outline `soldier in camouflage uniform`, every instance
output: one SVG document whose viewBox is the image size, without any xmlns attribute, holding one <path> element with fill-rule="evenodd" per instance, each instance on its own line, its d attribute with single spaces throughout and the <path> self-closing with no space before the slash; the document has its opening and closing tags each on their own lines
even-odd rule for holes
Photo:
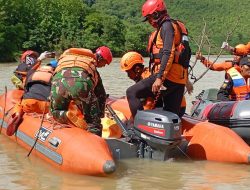
<svg viewBox="0 0 250 190">
<path fill-rule="evenodd" d="M 102 127 L 100 118 L 104 116 L 104 112 L 106 99 L 106 95 L 100 75 L 96 69 L 96 67 L 102 67 L 108 64 L 112 61 L 112 54 L 108 47 L 102 46 L 96 50 L 96 53 L 91 55 L 92 51 L 81 48 L 72 48 L 68 50 L 59 58 L 58 67 L 52 81 L 51 96 L 51 112 L 55 120 L 61 123 L 70 123 L 76 126 L 90 131 L 98 135 L 101 135 Z M 75 103 L 84 116 L 84 118 L 76 118 L 75 112 L 69 111 L 69 106 L 72 101 Z"/>
</svg>

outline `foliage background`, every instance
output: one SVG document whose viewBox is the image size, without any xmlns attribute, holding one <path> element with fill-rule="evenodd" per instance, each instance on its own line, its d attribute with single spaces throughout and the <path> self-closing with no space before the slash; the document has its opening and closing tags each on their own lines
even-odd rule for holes
<svg viewBox="0 0 250 190">
<path fill-rule="evenodd" d="M 132 50 L 138 51 L 147 57 L 146 48 L 148 36 L 153 29 L 148 23 L 141 23 L 141 7 L 146 0 L 35 0 L 0 0 L 0 62 L 14 61 L 15 57 L 19 56 L 21 52 L 27 49 L 32 49 L 41 52 L 46 50 L 61 52 L 70 47 L 83 47 L 93 49 L 101 45 L 108 45 L 112 50 L 114 56 L 122 56 L 123 53 Z M 165 0 L 171 17 L 179 19 L 184 22 L 189 30 L 193 53 L 197 48 L 195 41 L 199 42 L 199 38 L 204 25 L 204 19 L 207 24 L 208 36 L 212 45 L 212 52 L 216 53 L 221 44 L 225 39 L 228 32 L 238 23 L 237 27 L 230 39 L 230 44 L 235 45 L 248 42 L 250 34 L 249 30 L 250 26 L 249 20 L 250 16 L 249 10 L 250 0 L 239 1 L 233 0 Z"/>
</svg>

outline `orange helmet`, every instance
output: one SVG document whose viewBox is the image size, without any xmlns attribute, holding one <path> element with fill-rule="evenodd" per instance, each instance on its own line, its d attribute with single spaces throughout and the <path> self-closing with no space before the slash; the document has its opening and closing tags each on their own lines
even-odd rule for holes
<svg viewBox="0 0 250 190">
<path fill-rule="evenodd" d="M 142 56 L 140 56 L 142 55 L 136 52 L 129 52 L 125 54 L 124 53 L 123 57 L 122 57 L 120 62 L 121 66 L 121 70 L 124 71 L 130 70 L 135 64 L 144 64 L 144 60 Z"/>
<path fill-rule="evenodd" d="M 240 49 L 245 47 L 245 45 L 243 44 L 239 44 L 235 46 L 236 50 L 238 47 Z"/>
<path fill-rule="evenodd" d="M 248 51 L 250 50 L 246 50 L 248 49 L 247 46 L 247 45 L 242 44 L 238 44 L 238 46 L 237 44 L 233 50 L 233 54 L 238 55 L 243 55 L 241 56 L 246 55 L 250 53 Z"/>
</svg>

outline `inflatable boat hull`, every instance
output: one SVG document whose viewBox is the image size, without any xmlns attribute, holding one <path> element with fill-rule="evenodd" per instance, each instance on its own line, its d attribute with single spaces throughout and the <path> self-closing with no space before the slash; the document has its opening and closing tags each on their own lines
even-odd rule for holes
<svg viewBox="0 0 250 190">
<path fill-rule="evenodd" d="M 109 148 L 105 140 L 100 137 L 75 127 L 64 125 L 55 124 L 55 122 L 45 119 L 41 126 L 41 120 L 42 116 L 37 114 L 24 114 L 22 123 L 18 127 L 17 133 L 9 138 L 11 139 L 29 151 L 34 144 L 38 134 L 39 134 L 38 140 L 31 154 L 32 155 L 36 155 L 55 167 L 64 171 L 87 175 L 105 175 L 115 171 L 115 165 Z M 1 109 L 0 116 L 0 123 L 3 123 L 1 133 L 6 135 L 6 130 L 8 119 L 11 114 L 11 109 L 15 103 L 19 102 L 23 92 L 15 90 L 7 93 L 7 96 L 3 95 L 0 96 L 0 105 Z M 9 111 L 10 110 L 7 116 L 4 115 L 3 110 Z M 4 108 L 5 102 L 6 101 L 5 109 Z M 40 128 L 40 134 L 38 133 Z"/>
</svg>

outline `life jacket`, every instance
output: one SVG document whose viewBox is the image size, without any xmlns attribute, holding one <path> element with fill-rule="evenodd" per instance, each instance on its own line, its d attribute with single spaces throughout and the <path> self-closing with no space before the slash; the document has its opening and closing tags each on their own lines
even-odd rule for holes
<svg viewBox="0 0 250 190">
<path fill-rule="evenodd" d="M 51 80 L 53 76 L 54 72 L 52 67 L 50 66 L 43 66 L 39 68 L 36 71 L 28 77 L 27 81 L 27 85 L 29 85 L 31 83 L 38 82 L 43 83 L 49 85 L 51 84 Z"/>
<path fill-rule="evenodd" d="M 245 80 L 243 76 L 238 72 L 236 68 L 233 67 L 227 71 L 227 74 L 229 74 L 233 82 L 233 88 L 230 97 L 231 100 L 245 100 L 250 99 L 249 96 L 249 90 L 248 85 Z"/>
<path fill-rule="evenodd" d="M 162 22 L 161 26 L 165 21 L 169 21 L 171 22 L 174 29 L 174 46 L 172 50 L 173 52 L 174 50 L 174 55 L 171 54 L 168 61 L 173 63 L 172 68 L 171 74 L 168 67 L 166 66 L 164 79 L 165 78 L 167 78 L 172 81 L 178 83 L 185 84 L 187 79 L 187 70 L 191 56 L 191 50 L 189 46 L 188 38 L 187 37 L 188 33 L 186 28 L 184 24 L 180 21 L 171 19 L 166 19 Z M 150 37 L 148 48 L 147 48 L 150 52 L 150 70 L 153 72 L 151 73 L 155 73 L 159 72 L 161 60 L 162 55 L 163 41 L 160 35 L 161 27 L 157 30 L 157 31 L 153 32 Z M 167 76 L 169 72 L 170 76 L 167 77 Z M 175 75 L 177 76 L 172 76 Z"/>
<path fill-rule="evenodd" d="M 58 65 L 55 71 L 56 74 L 58 72 L 65 68 L 78 67 L 82 68 L 90 75 L 92 80 L 94 84 L 94 86 L 96 86 L 98 81 L 98 75 L 96 69 L 95 62 L 96 64 L 95 56 L 91 50 L 83 48 L 71 48 L 67 50 L 60 56 L 58 63 Z"/>
<path fill-rule="evenodd" d="M 19 64 L 17 68 L 14 72 L 15 76 L 17 76 L 24 84 L 26 79 L 27 73 L 27 72 L 31 70 L 35 70 L 40 66 L 41 62 L 39 61 L 36 62 L 36 63 L 32 65 L 28 65 L 24 62 L 23 62 L 20 64 Z"/>
<path fill-rule="evenodd" d="M 148 67 L 145 67 L 141 75 L 142 80 L 143 79 L 148 78 L 151 74 L 151 73 Z"/>
<path fill-rule="evenodd" d="M 184 95 L 181 102 L 181 108 L 187 107 L 186 106 L 186 99 Z"/>
<path fill-rule="evenodd" d="M 153 44 L 155 43 L 156 36 L 158 32 L 156 29 L 155 31 L 154 31 L 150 34 L 148 42 L 147 49 L 146 49 L 148 53 L 152 53 L 155 51 L 151 51 L 151 48 L 154 48 Z M 151 59 L 151 54 L 150 57 Z"/>
</svg>

